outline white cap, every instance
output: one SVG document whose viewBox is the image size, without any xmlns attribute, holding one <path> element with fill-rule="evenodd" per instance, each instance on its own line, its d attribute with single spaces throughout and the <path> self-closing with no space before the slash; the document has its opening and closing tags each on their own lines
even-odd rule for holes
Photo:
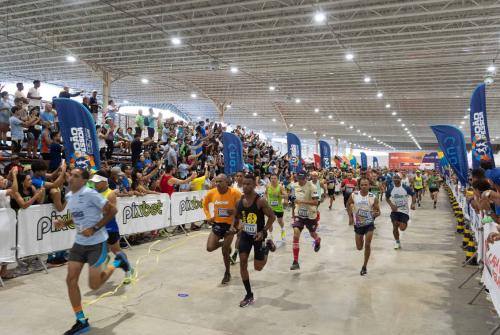
<svg viewBox="0 0 500 335">
<path fill-rule="evenodd" d="M 108 179 L 108 178 L 95 174 L 90 180 L 90 181 L 95 183 L 102 182 L 106 181 L 107 183 Z"/>
</svg>

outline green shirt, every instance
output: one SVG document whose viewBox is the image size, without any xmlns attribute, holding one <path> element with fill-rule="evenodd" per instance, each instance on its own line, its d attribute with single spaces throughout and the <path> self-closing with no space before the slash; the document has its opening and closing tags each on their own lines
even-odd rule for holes
<svg viewBox="0 0 500 335">
<path fill-rule="evenodd" d="M 439 178 L 436 176 L 430 176 L 428 179 L 428 186 L 429 188 L 433 188 L 435 189 L 439 187 Z"/>
<path fill-rule="evenodd" d="M 269 203 L 272 210 L 276 212 L 280 212 L 280 213 L 284 211 L 283 206 L 281 190 L 281 186 L 279 184 L 275 187 L 269 184 L 267 191 L 268 199 L 268 203 Z"/>
<path fill-rule="evenodd" d="M 138 127 L 142 129 L 144 128 L 144 116 L 140 115 L 137 115 L 135 120 L 136 122 L 136 127 Z"/>
</svg>

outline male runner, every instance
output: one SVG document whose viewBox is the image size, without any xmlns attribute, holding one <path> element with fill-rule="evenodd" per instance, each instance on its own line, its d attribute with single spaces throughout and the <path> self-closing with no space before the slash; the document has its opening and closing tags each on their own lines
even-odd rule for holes
<svg viewBox="0 0 500 335">
<path fill-rule="evenodd" d="M 203 207 L 208 223 L 213 225 L 207 241 L 207 251 L 211 252 L 221 248 L 225 267 L 225 273 L 221 283 L 223 285 L 227 284 L 231 279 L 230 270 L 230 261 L 231 245 L 235 231 L 230 229 L 234 221 L 236 210 L 236 205 L 241 197 L 241 193 L 233 188 L 229 187 L 229 180 L 226 175 L 222 174 L 215 177 L 216 188 L 209 190 L 203 201 Z M 214 204 L 214 215 L 210 214 L 209 206 L 210 202 Z"/>
<path fill-rule="evenodd" d="M 316 232 L 317 226 L 317 207 L 319 199 L 319 195 L 315 186 L 309 181 L 307 181 L 307 174 L 304 170 L 297 174 L 298 181 L 295 187 L 295 204 L 298 216 L 294 217 L 294 222 L 292 226 L 294 231 L 293 244 L 293 263 L 290 270 L 296 270 L 301 269 L 298 262 L 300 247 L 299 246 L 300 235 L 305 225 L 309 231 L 311 236 L 315 241 L 314 251 L 317 252 L 320 250 L 320 245 L 321 239 Z"/>
<path fill-rule="evenodd" d="M 348 201 L 347 208 L 349 215 L 349 225 L 354 225 L 355 237 L 356 246 L 358 250 L 363 250 L 363 243 L 364 245 L 364 262 L 360 273 L 361 277 L 367 274 L 367 265 L 371 252 L 371 243 L 373 236 L 373 231 L 375 230 L 374 219 L 380 215 L 380 210 L 378 197 L 369 191 L 370 184 L 368 178 L 360 178 L 360 191 L 354 191 Z"/>
<path fill-rule="evenodd" d="M 406 230 L 409 219 L 408 198 L 410 195 L 412 198 L 411 209 L 415 211 L 415 203 L 416 199 L 415 194 L 411 188 L 406 185 L 403 185 L 401 181 L 401 177 L 398 173 L 393 176 L 393 182 L 386 191 L 386 199 L 392 210 L 390 215 L 393 226 L 393 233 L 395 240 L 395 244 L 394 249 L 399 249 L 401 248 L 399 232 Z"/>
<path fill-rule="evenodd" d="M 335 187 L 337 182 L 337 178 L 335 176 L 333 171 L 329 171 L 328 176 L 326 180 L 327 188 L 328 195 L 330 200 L 329 205 L 329 209 L 331 210 L 333 203 L 335 199 Z"/>
<path fill-rule="evenodd" d="M 348 177 L 342 181 L 341 185 L 341 189 L 343 193 L 344 201 L 344 207 L 347 208 L 347 202 L 353 192 L 357 186 L 357 182 L 353 177 L 353 173 L 349 171 L 346 176 Z"/>
<path fill-rule="evenodd" d="M 109 246 L 111 251 L 116 255 L 120 254 L 123 260 L 127 263 L 129 270 L 126 274 L 126 277 L 124 281 L 125 284 L 129 284 L 133 273 L 133 269 L 128 260 L 127 256 L 123 251 L 120 246 L 120 240 L 121 238 L 118 225 L 115 216 L 105 226 L 108 233 L 108 238 L 107 242 Z M 95 186 L 95 190 L 99 192 L 105 199 L 115 207 L 117 207 L 117 196 L 115 192 L 109 188 L 108 179 L 103 172 L 98 171 L 90 180 Z"/>
<path fill-rule="evenodd" d="M 235 180 L 232 185 L 233 188 L 237 190 L 241 193 L 243 193 L 243 180 L 244 174 L 242 171 L 238 171 L 235 176 Z M 231 265 L 237 264 L 236 263 L 236 262 L 238 255 L 238 248 L 240 236 L 240 232 L 238 232 L 236 236 L 235 243 L 235 247 L 234 252 L 230 258 Z"/>
<path fill-rule="evenodd" d="M 429 176 L 427 186 L 428 184 L 429 191 L 431 198 L 433 201 L 433 208 L 436 209 L 438 195 L 441 181 L 441 179 L 438 174 L 434 169 L 431 176 Z"/>
<path fill-rule="evenodd" d="M 270 179 L 270 183 L 267 187 L 265 192 L 266 198 L 277 219 L 278 223 L 281 228 L 281 239 L 284 240 L 286 235 L 284 228 L 284 218 L 283 220 L 284 213 L 283 202 L 287 200 L 288 196 L 284 187 L 279 184 L 277 175 L 273 174 Z M 271 237 L 271 241 L 273 238 L 273 227 L 271 226 L 269 230 Z"/>
<path fill-rule="evenodd" d="M 412 182 L 414 191 L 416 195 L 418 207 L 422 206 L 421 205 L 422 195 L 424 187 L 423 177 L 421 175 L 421 171 L 419 170 L 416 171 L 416 176 L 413 178 Z"/>
<path fill-rule="evenodd" d="M 81 297 L 78 281 L 84 264 L 89 262 L 89 287 L 93 290 L 100 288 L 108 279 L 116 268 L 121 267 L 125 272 L 129 271 L 128 262 L 118 253 L 115 259 L 104 271 L 101 267 L 107 258 L 107 244 L 108 234 L 104 227 L 117 213 L 117 208 L 95 191 L 85 186 L 89 178 L 89 172 L 82 169 L 76 168 L 71 171 L 69 182 L 70 192 L 66 195 L 67 205 L 72 218 L 67 220 L 56 220 L 55 225 L 59 230 L 66 225 L 74 224 L 77 231 L 75 242 L 69 253 L 68 270 L 66 281 L 68 289 L 69 298 L 76 316 L 76 323 L 65 335 L 81 334 L 90 331 L 90 325 L 82 310 Z"/>
<path fill-rule="evenodd" d="M 276 218 L 274 213 L 264 198 L 258 196 L 255 190 L 256 186 L 256 181 L 254 176 L 250 174 L 244 177 L 243 182 L 243 195 L 237 205 L 237 212 L 235 222 L 235 226 L 239 228 L 241 220 L 242 225 L 239 246 L 240 258 L 240 273 L 246 292 L 244 299 L 240 303 L 240 307 L 246 307 L 254 302 L 253 294 L 250 283 L 248 269 L 248 260 L 251 249 L 254 248 L 254 269 L 258 271 L 262 270 L 266 264 L 269 251 L 275 252 L 276 248 L 271 238 L 264 244 L 267 234 Z M 264 221 L 267 215 L 267 223 Z M 272 178 L 276 178 L 275 174 Z"/>
</svg>

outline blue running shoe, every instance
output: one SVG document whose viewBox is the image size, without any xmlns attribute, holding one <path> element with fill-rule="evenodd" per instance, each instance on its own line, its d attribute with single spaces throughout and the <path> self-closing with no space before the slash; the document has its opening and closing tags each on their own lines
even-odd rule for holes
<svg viewBox="0 0 500 335">
<path fill-rule="evenodd" d="M 123 271 L 127 273 L 128 272 L 130 271 L 130 266 L 127 259 L 124 257 L 119 253 L 115 256 L 115 259 L 113 263 L 114 266 L 123 269 Z"/>
</svg>

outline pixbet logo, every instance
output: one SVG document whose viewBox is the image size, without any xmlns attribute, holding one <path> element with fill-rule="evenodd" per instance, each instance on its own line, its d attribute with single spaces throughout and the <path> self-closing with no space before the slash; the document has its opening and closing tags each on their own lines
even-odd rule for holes
<svg viewBox="0 0 500 335">
<path fill-rule="evenodd" d="M 182 216 L 184 212 L 189 211 L 193 211 L 202 208 L 203 204 L 202 199 L 198 199 L 194 196 L 192 200 L 187 197 L 185 199 L 186 200 L 182 200 L 179 205 L 179 215 Z"/>
<path fill-rule="evenodd" d="M 123 215 L 123 224 L 126 224 L 130 222 L 130 220 L 138 218 L 147 217 L 151 216 L 162 215 L 163 204 L 160 199 L 156 202 L 149 204 L 144 201 L 140 204 L 133 202 L 129 206 L 125 206 L 122 211 Z"/>
<path fill-rule="evenodd" d="M 66 226 L 59 230 L 54 227 L 53 222 L 56 220 L 61 220 L 65 221 L 72 218 L 70 211 L 66 211 L 66 213 L 62 215 L 58 215 L 56 211 L 52 211 L 50 216 L 44 216 L 39 219 L 37 223 L 37 241 L 43 240 L 44 236 L 49 233 L 52 233 L 60 231 L 65 231 L 69 229 L 75 229 L 75 226 L 72 224 Z"/>
</svg>

